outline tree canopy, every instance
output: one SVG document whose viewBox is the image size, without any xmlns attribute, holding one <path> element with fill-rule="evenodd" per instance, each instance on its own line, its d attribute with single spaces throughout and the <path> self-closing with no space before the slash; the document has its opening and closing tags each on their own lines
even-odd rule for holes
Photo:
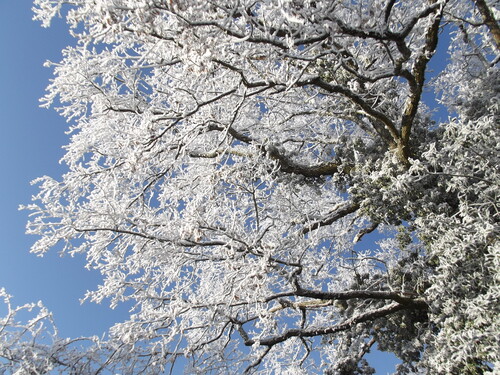
<svg viewBox="0 0 500 375">
<path fill-rule="evenodd" d="M 35 18 L 47 27 L 55 16 L 64 14 L 78 43 L 65 49 L 63 61 L 47 63 L 56 72 L 42 103 L 59 111 L 69 121 L 71 137 L 63 159 L 68 171 L 58 180 L 48 177 L 38 178 L 39 193 L 27 208 L 32 214 L 27 231 L 40 237 L 31 250 L 41 255 L 60 242 L 68 254 L 85 254 L 89 266 L 102 272 L 104 282 L 85 297 L 90 301 L 135 302 L 129 320 L 112 326 L 106 338 L 63 339 L 43 328 L 52 319 L 42 306 L 38 316 L 26 323 L 16 321 L 16 312 L 31 305 L 15 309 L 2 291 L 10 312 L 0 323 L 0 367 L 16 373 L 45 373 L 51 371 L 94 374 L 106 370 L 129 374 L 184 370 L 189 373 L 330 374 L 373 374 L 365 355 L 374 345 L 401 358 L 398 374 L 485 374 L 500 369 L 499 144 L 499 8 L 490 0 L 70 0 L 35 0 Z M 435 109 L 423 103 L 424 90 L 433 90 L 449 119 L 436 121 Z M 440 72 L 431 72 L 429 65 L 439 45 L 450 52 Z"/>
</svg>

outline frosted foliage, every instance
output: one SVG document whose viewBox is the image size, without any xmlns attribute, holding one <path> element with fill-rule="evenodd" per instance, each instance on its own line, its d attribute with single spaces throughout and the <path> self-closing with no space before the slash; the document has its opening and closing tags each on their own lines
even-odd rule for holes
<svg viewBox="0 0 500 375">
<path fill-rule="evenodd" d="M 55 336 L 42 347 L 28 337 L 2 342 L 4 352 L 21 353 L 0 361 L 0 368 L 22 369 L 35 351 L 58 372 L 85 363 L 85 372 L 101 368 L 127 374 L 168 371 L 207 374 L 373 374 L 365 355 L 374 346 L 400 357 L 399 374 L 492 374 L 499 366 L 498 154 L 499 134 L 498 11 L 493 1 L 303 0 L 203 0 L 35 0 L 35 18 L 47 27 L 54 16 L 65 16 L 76 43 L 64 50 L 63 61 L 48 64 L 56 73 L 41 104 L 55 108 L 70 124 L 70 138 L 62 161 L 68 170 L 61 178 L 42 177 L 35 182 L 40 189 L 32 204 L 28 232 L 39 236 L 31 251 L 41 255 L 59 243 L 68 254 L 84 254 L 90 267 L 103 273 L 103 283 L 85 296 L 87 300 L 115 305 L 129 300 L 135 305 L 129 319 L 112 327 L 104 339 L 89 339 L 78 350 Z M 432 121 L 433 109 L 421 104 L 423 91 L 432 89 L 453 118 L 439 125 Z M 450 47 L 447 65 L 431 79 L 428 64 L 439 44 Z"/>
<path fill-rule="evenodd" d="M 107 358 L 101 355 L 97 338 L 62 339 L 58 337 L 51 315 L 41 302 L 28 304 L 16 307 L 12 305 L 10 295 L 2 288 L 0 294 L 2 301 L 0 306 L 2 313 L 6 311 L 4 317 L 0 318 L 0 373 L 21 375 L 28 374 L 44 374 L 59 370 L 74 374 L 95 374 L 100 368 L 104 368 Z"/>
</svg>

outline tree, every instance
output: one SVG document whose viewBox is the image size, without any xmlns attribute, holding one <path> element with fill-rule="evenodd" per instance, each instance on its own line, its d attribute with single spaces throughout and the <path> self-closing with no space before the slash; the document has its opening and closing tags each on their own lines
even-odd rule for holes
<svg viewBox="0 0 500 375">
<path fill-rule="evenodd" d="M 74 343 L 54 338 L 48 349 L 58 345 L 59 351 L 37 351 L 50 360 L 30 373 L 52 370 L 95 373 L 105 369 L 124 373 L 157 372 L 172 368 L 179 359 L 189 373 L 370 374 L 374 372 L 363 356 L 374 346 L 397 355 L 402 361 L 397 373 L 482 374 L 498 370 L 500 360 L 498 202 L 499 170 L 499 11 L 492 0 L 440 0 L 418 1 L 372 0 L 251 0 L 35 0 L 35 17 L 46 25 L 63 10 L 78 44 L 64 50 L 64 60 L 51 64 L 56 72 L 43 102 L 54 107 L 71 123 L 71 139 L 64 158 L 68 171 L 59 182 L 47 176 L 37 180 L 41 191 L 28 208 L 33 214 L 27 232 L 41 236 L 31 250 L 41 255 L 59 242 L 69 254 L 82 253 L 104 277 L 104 284 L 86 296 L 97 303 L 109 298 L 112 305 L 131 300 L 137 305 L 129 320 L 111 327 L 107 340 L 94 339 L 76 351 Z M 432 86 L 451 117 L 444 123 L 433 122 L 433 110 L 423 103 L 422 94 Z M 450 57 L 442 71 L 430 80 L 429 64 L 439 44 L 449 44 Z M 14 352 L 30 340 L 6 341 L 1 353 Z M 2 355 L 13 368 L 22 368 L 29 356 L 14 359 Z M 10 338 L 14 331 L 11 322 L 1 331 Z"/>
</svg>

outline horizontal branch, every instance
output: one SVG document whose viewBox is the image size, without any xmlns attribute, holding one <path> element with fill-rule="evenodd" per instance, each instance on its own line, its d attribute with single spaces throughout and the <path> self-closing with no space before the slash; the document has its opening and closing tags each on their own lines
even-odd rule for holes
<svg viewBox="0 0 500 375">
<path fill-rule="evenodd" d="M 329 327 L 305 329 L 292 329 L 288 330 L 282 334 L 258 340 L 250 339 L 246 333 L 241 328 L 238 330 L 242 336 L 245 345 L 250 346 L 257 344 L 265 346 L 273 346 L 294 337 L 298 337 L 302 338 L 320 336 L 331 334 L 333 334 L 347 330 L 358 324 L 386 316 L 405 309 L 407 306 L 397 303 L 393 303 L 383 307 L 355 316 L 339 324 Z"/>
<path fill-rule="evenodd" d="M 280 170 L 284 172 L 297 174 L 302 175 L 305 177 L 318 177 L 326 175 L 331 175 L 335 174 L 339 172 L 339 167 L 337 163 L 326 163 L 314 165 L 307 165 L 295 162 L 281 153 L 276 147 L 268 146 L 267 145 L 266 149 L 270 158 L 277 161 L 280 167 Z"/>
<path fill-rule="evenodd" d="M 114 228 L 108 227 L 95 227 L 91 228 L 72 228 L 77 232 L 83 233 L 96 232 L 109 232 L 135 236 L 149 240 L 154 241 L 171 244 L 183 247 L 190 247 L 199 246 L 203 247 L 218 246 L 229 246 L 227 242 L 218 240 L 200 241 L 196 241 L 188 239 L 184 239 L 174 240 L 165 238 L 157 237 L 156 236 L 134 231 L 125 229 Z"/>
<path fill-rule="evenodd" d="M 259 145 L 260 150 L 268 155 L 272 159 L 277 161 L 281 172 L 292 173 L 312 178 L 335 174 L 341 172 L 349 173 L 352 168 L 347 168 L 340 170 L 337 163 L 325 163 L 313 165 L 309 165 L 296 162 L 284 155 L 284 153 L 277 148 L 271 145 Z M 247 144 L 255 144 L 258 142 L 251 137 L 238 131 L 231 127 L 227 131 L 233 138 Z M 210 125 L 208 130 L 224 131 L 227 129 L 217 125 Z"/>
<path fill-rule="evenodd" d="M 294 294 L 296 296 L 312 298 L 322 300 L 340 300 L 363 299 L 386 300 L 392 300 L 403 305 L 414 305 L 414 306 L 422 309 L 426 309 L 427 305 L 423 300 L 415 298 L 418 295 L 409 294 L 403 295 L 397 292 L 387 291 L 351 290 L 353 291 L 337 292 L 327 292 L 311 290 L 299 288 Z"/>
</svg>

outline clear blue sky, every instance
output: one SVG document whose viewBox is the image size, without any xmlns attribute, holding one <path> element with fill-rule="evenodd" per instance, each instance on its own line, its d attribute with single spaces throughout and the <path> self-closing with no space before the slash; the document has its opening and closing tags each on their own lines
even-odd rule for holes
<svg viewBox="0 0 500 375">
<path fill-rule="evenodd" d="M 0 202 L 0 287 L 5 287 L 8 293 L 14 295 L 14 303 L 18 305 L 41 300 L 53 313 L 62 337 L 101 334 L 112 322 L 122 320 L 127 316 L 127 308 L 118 308 L 113 312 L 108 306 L 89 303 L 81 305 L 79 301 L 88 289 L 94 289 L 100 282 L 99 274 L 84 269 L 84 257 L 59 257 L 57 251 L 51 251 L 43 259 L 28 252 L 36 237 L 24 234 L 28 211 L 18 211 L 18 205 L 30 203 L 31 196 L 37 191 L 29 182 L 42 174 L 58 178 L 64 172 L 64 167 L 58 163 L 63 154 L 62 146 L 69 142 L 65 132 L 68 124 L 55 111 L 39 108 L 39 101 L 52 75 L 52 70 L 41 65 L 47 60 L 60 61 L 62 48 L 75 42 L 69 35 L 64 20 L 58 20 L 48 29 L 41 28 L 38 22 L 32 21 L 31 0 L 0 0 L 0 163 L 1 167 Z"/>
<path fill-rule="evenodd" d="M 5 287 L 9 293 L 14 295 L 14 304 L 21 304 L 41 300 L 53 312 L 61 337 L 101 334 L 114 322 L 124 320 L 127 316 L 127 308 L 121 307 L 111 311 L 107 305 L 88 303 L 81 305 L 79 301 L 88 289 L 94 289 L 100 282 L 99 274 L 84 269 L 85 260 L 81 257 L 60 257 L 54 250 L 41 259 L 28 252 L 36 237 L 24 235 L 28 212 L 18 210 L 19 204 L 28 204 L 36 189 L 28 183 L 38 176 L 47 175 L 58 178 L 65 170 L 58 162 L 63 154 L 62 146 L 69 142 L 65 132 L 67 128 L 66 122 L 53 111 L 39 108 L 39 100 L 52 75 L 52 70 L 41 66 L 45 60 L 60 61 L 61 49 L 75 42 L 68 34 L 65 22 L 57 19 L 49 29 L 42 29 L 38 23 L 32 21 L 31 0 L 0 0 L 0 122 L 0 161 L 1 165 L 0 206 L 0 287 Z M 392 357 L 375 354 L 371 358 L 376 359 L 377 375 L 394 371 L 394 361 Z"/>
</svg>

